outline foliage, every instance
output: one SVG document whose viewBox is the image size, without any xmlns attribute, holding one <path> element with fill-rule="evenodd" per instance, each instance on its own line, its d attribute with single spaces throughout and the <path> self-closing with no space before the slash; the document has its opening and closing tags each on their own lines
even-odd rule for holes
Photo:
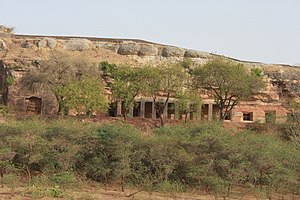
<svg viewBox="0 0 300 200">
<path fill-rule="evenodd" d="M 123 66 L 119 67 L 113 66 L 113 68 L 107 68 L 105 69 L 109 69 L 112 79 L 110 86 L 112 91 L 112 95 L 115 101 L 122 102 L 122 111 L 125 121 L 130 109 L 134 106 L 134 98 L 138 95 L 142 93 L 142 92 L 145 88 L 145 79 L 146 73 L 143 67 L 137 67 Z"/>
<path fill-rule="evenodd" d="M 2 116 L 6 116 L 8 114 L 9 110 L 7 106 L 2 104 L 0 104 L 0 114 L 2 114 Z"/>
<path fill-rule="evenodd" d="M 5 81 L 7 85 L 11 86 L 12 84 L 13 86 L 14 81 L 13 76 L 9 75 L 10 76 L 7 76 Z"/>
<path fill-rule="evenodd" d="M 67 113 L 67 109 L 64 101 L 65 97 L 63 92 L 66 86 L 71 83 L 80 80 L 84 76 L 91 76 L 100 77 L 99 71 L 97 67 L 91 60 L 87 55 L 82 54 L 75 56 L 69 53 L 58 51 L 53 51 L 48 60 L 44 61 L 38 69 L 31 71 L 23 77 L 21 81 L 22 85 L 26 88 L 34 91 L 43 88 L 51 91 L 54 95 L 58 103 L 58 114 Z"/>
<path fill-rule="evenodd" d="M 155 129 L 151 135 L 146 136 L 139 130 L 128 124 L 110 124 L 96 125 L 92 123 L 85 123 L 75 120 L 60 120 L 46 121 L 38 119 L 32 119 L 23 121 L 13 121 L 0 125 L 0 161 L 3 177 L 0 181 L 5 185 L 14 187 L 13 183 L 21 176 L 28 180 L 29 186 L 28 191 L 24 193 L 25 196 L 38 197 L 47 196 L 58 197 L 64 194 L 63 190 L 69 186 L 76 187 L 78 175 L 103 184 L 107 187 L 111 185 L 120 187 L 120 190 L 125 190 L 127 186 L 136 187 L 140 190 L 170 192 L 174 193 L 192 190 L 201 190 L 219 196 L 227 196 L 232 197 L 233 190 L 242 186 L 254 190 L 259 187 L 270 200 L 274 191 L 296 194 L 300 193 L 299 167 L 300 163 L 300 157 L 299 150 L 293 142 L 281 138 L 275 135 L 265 135 L 250 131 L 240 131 L 234 134 L 228 129 L 223 128 L 221 123 L 206 123 L 194 125 L 186 124 L 174 126 L 166 126 Z"/>
<path fill-rule="evenodd" d="M 250 97 L 254 94 L 258 92 L 265 87 L 265 83 L 262 78 L 258 73 L 260 72 L 255 69 L 251 71 L 247 70 L 243 65 L 226 59 L 222 57 L 212 57 L 205 65 L 195 68 L 192 73 L 193 75 L 193 84 L 196 88 L 204 90 L 209 92 L 213 97 L 218 106 L 220 111 L 220 115 L 219 119 L 223 121 L 233 108 L 238 104 L 240 100 L 246 99 Z"/>
<path fill-rule="evenodd" d="M 201 107 L 202 103 L 202 101 L 200 95 L 197 94 L 197 91 L 185 90 L 176 95 L 176 100 L 175 105 L 177 110 L 179 114 L 184 114 L 185 116 L 185 122 L 186 122 L 188 114 L 197 113 Z"/>
<path fill-rule="evenodd" d="M 140 141 L 140 135 L 136 129 L 128 125 L 103 125 L 98 129 L 96 134 L 89 135 L 84 137 L 81 143 L 82 147 L 76 164 L 76 168 L 80 170 L 84 174 L 88 177 L 94 180 L 103 182 L 106 185 L 111 182 L 116 180 L 120 182 L 123 191 L 124 189 L 124 185 L 131 176 L 133 176 L 134 171 L 131 165 L 132 157 L 134 153 L 138 153 L 137 150 L 133 150 L 135 145 Z"/>
<path fill-rule="evenodd" d="M 193 64 L 193 60 L 189 58 L 185 58 L 180 62 L 179 63 L 182 67 L 186 69 L 190 69 Z"/>
<path fill-rule="evenodd" d="M 291 112 L 288 116 L 287 122 L 280 125 L 281 127 L 281 129 L 282 137 L 287 140 L 294 142 L 300 150 L 300 102 L 298 101 L 292 101 L 289 103 L 289 107 Z"/>
<path fill-rule="evenodd" d="M 66 109 L 71 109 L 75 108 L 78 113 L 86 113 L 86 115 L 90 116 L 96 111 L 104 111 L 108 108 L 108 104 L 104 92 L 104 85 L 102 84 L 102 80 L 97 77 L 89 76 L 84 76 L 78 80 L 68 83 L 65 87 L 60 90 L 59 94 L 64 97 L 64 105 Z"/>
<path fill-rule="evenodd" d="M 117 65 L 112 63 L 109 63 L 106 61 L 102 62 L 99 65 L 100 70 L 104 73 L 102 74 L 106 76 L 111 76 L 114 71 L 115 71 L 118 66 Z"/>
<path fill-rule="evenodd" d="M 13 27 L 9 27 L 2 25 L 0 25 L 0 33 L 11 34 L 13 33 L 15 28 Z"/>
<path fill-rule="evenodd" d="M 171 96 L 174 96 L 183 90 L 184 86 L 187 86 L 188 79 L 188 75 L 184 68 L 177 63 L 176 64 L 172 63 L 164 63 L 160 65 L 155 67 L 148 66 L 144 68 L 147 75 L 145 78 L 146 84 L 145 95 L 148 96 L 148 95 L 152 97 L 156 112 L 160 120 L 161 126 L 165 125 L 162 117 L 164 110 L 168 103 Z M 165 97 L 165 100 L 160 99 L 161 95 Z"/>
</svg>

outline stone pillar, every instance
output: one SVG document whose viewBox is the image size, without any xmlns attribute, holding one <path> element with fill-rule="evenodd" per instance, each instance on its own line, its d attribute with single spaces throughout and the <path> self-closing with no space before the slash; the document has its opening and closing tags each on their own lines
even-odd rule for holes
<svg viewBox="0 0 300 200">
<path fill-rule="evenodd" d="M 174 115 L 174 119 L 177 120 L 178 120 L 179 116 L 178 109 L 176 105 L 176 103 L 174 109 L 175 109 L 174 112 L 175 110 Z"/>
<path fill-rule="evenodd" d="M 117 117 L 122 116 L 122 103 L 121 102 L 117 102 Z"/>
<path fill-rule="evenodd" d="M 201 117 L 202 113 L 202 106 L 200 106 L 198 110 L 197 117 L 198 121 L 199 121 L 203 120 L 201 119 L 202 115 Z"/>
<path fill-rule="evenodd" d="M 214 104 L 210 103 L 208 105 L 208 121 L 212 121 L 213 117 L 213 105 Z"/>
<path fill-rule="evenodd" d="M 152 119 L 156 119 L 156 115 L 155 104 L 156 103 L 152 102 Z"/>
<path fill-rule="evenodd" d="M 132 106 L 129 110 L 129 116 L 132 117 L 133 117 L 133 108 Z"/>
<path fill-rule="evenodd" d="M 141 100 L 140 109 L 140 117 L 143 118 L 145 117 L 145 101 L 143 100 Z"/>
<path fill-rule="evenodd" d="M 163 118 L 166 119 L 167 119 L 168 113 L 168 103 L 167 103 L 164 109 L 163 114 Z"/>
</svg>

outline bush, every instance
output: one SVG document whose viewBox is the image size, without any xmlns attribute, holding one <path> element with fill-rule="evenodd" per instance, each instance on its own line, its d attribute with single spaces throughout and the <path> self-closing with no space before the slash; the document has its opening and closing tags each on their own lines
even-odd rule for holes
<svg viewBox="0 0 300 200">
<path fill-rule="evenodd" d="M 36 197 L 47 196 L 59 197 L 63 193 L 61 189 L 70 186 L 74 186 L 78 179 L 77 174 L 106 185 L 118 185 L 123 190 L 128 186 L 132 186 L 149 191 L 182 192 L 197 188 L 216 195 L 230 196 L 232 189 L 239 185 L 264 188 L 266 195 L 271 196 L 273 190 L 289 192 L 296 194 L 300 192 L 299 168 L 300 162 L 299 148 L 290 140 L 283 139 L 275 135 L 268 135 L 246 130 L 234 134 L 217 123 L 206 123 L 195 125 L 189 125 L 167 126 L 155 129 L 153 134 L 144 136 L 141 131 L 128 124 L 107 124 L 99 126 L 91 123 L 84 123 L 74 120 L 54 120 L 49 122 L 38 119 L 32 119 L 21 121 L 12 121 L 0 125 L 0 169 L 3 176 L 0 182 L 4 184 L 11 184 L 18 183 L 19 173 L 25 173 L 28 181 L 31 186 L 26 194 Z"/>
</svg>

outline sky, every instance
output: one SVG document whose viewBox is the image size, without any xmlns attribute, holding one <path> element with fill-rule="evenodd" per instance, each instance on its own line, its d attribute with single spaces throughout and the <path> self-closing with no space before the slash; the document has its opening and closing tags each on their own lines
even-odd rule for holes
<svg viewBox="0 0 300 200">
<path fill-rule="evenodd" d="M 115 38 L 128 38 L 139 39 L 186 48 L 199 50 L 224 55 L 242 60 L 296 65 L 300 65 L 300 0 L 0 0 L 1 9 L 0 16 L 0 24 L 15 27 L 15 32 L 19 34 L 48 35 L 89 36 Z"/>
</svg>

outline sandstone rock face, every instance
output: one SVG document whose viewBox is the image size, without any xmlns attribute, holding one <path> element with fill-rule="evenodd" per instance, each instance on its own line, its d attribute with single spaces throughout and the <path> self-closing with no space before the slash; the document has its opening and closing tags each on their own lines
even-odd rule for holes
<svg viewBox="0 0 300 200">
<path fill-rule="evenodd" d="M 162 52 L 162 56 L 165 57 L 183 57 L 185 52 L 185 50 L 180 48 L 168 46 L 167 46 L 163 48 Z"/>
<path fill-rule="evenodd" d="M 32 45 L 28 42 L 30 41 L 25 40 L 25 41 L 21 43 L 21 47 L 24 48 L 30 48 Z"/>
<path fill-rule="evenodd" d="M 120 46 L 120 45 L 115 43 L 101 42 L 96 42 L 95 45 L 96 48 L 101 48 L 106 49 L 112 51 L 116 53 L 118 50 Z"/>
<path fill-rule="evenodd" d="M 85 39 L 69 39 L 66 43 L 64 48 L 67 50 L 76 51 L 82 51 L 90 49 L 90 44 L 91 42 L 89 40 Z"/>
<path fill-rule="evenodd" d="M 97 38 L 90 38 L 84 39 L 80 38 L 60 37 L 40 37 L 36 38 L 32 36 L 14 36 L 8 39 L 4 39 L 0 34 L 0 63 L 2 59 L 13 76 L 14 80 L 14 84 L 9 86 L 8 101 L 18 112 L 25 112 L 32 111 L 30 105 L 35 103 L 36 99 L 42 105 L 41 114 L 55 114 L 57 111 L 57 102 L 52 92 L 38 85 L 34 85 L 35 91 L 25 90 L 19 82 L 20 78 L 26 73 L 29 68 L 39 68 L 40 63 L 47 58 L 51 49 L 55 48 L 64 51 L 82 51 L 92 49 L 94 50 L 89 52 L 92 57 L 98 60 L 106 60 L 112 63 L 121 64 L 127 62 L 137 64 L 150 64 L 156 66 L 166 62 L 177 63 L 189 58 L 197 65 L 205 64 L 210 55 L 209 53 L 158 44 L 137 40 L 128 40 Z M 300 67 L 287 66 L 281 65 L 272 65 L 254 62 L 247 62 L 234 60 L 250 68 L 262 68 L 264 77 L 267 81 L 267 88 L 259 94 L 252 97 L 249 102 L 245 102 L 241 105 L 240 110 L 236 110 L 238 114 L 234 116 L 234 121 L 242 121 L 243 111 L 255 112 L 254 118 L 260 120 L 264 120 L 265 116 L 265 111 L 272 110 L 276 110 L 276 114 L 281 112 L 281 116 L 286 115 L 287 111 L 281 110 L 280 105 L 295 97 L 300 97 Z M 115 53 L 101 51 L 101 49 L 106 49 Z M 37 47 L 45 49 L 42 51 L 36 51 Z M 207 96 L 203 99 L 212 99 L 212 97 Z M 76 55 L 80 52 L 72 52 Z M 5 51 L 8 47 L 10 51 Z M 18 49 L 22 47 L 27 49 Z"/>
<path fill-rule="evenodd" d="M 52 38 L 45 38 L 41 40 L 37 43 L 38 48 L 47 48 L 47 47 L 51 49 L 55 48 L 56 44 L 56 40 Z"/>
<path fill-rule="evenodd" d="M 47 40 L 45 39 L 40 40 L 37 44 L 38 48 L 46 48 L 47 46 Z"/>
<path fill-rule="evenodd" d="M 118 50 L 118 53 L 122 55 L 138 55 L 140 51 L 141 47 L 141 45 L 136 43 L 132 43 L 134 42 L 130 43 L 125 43 L 121 44 Z"/>
<path fill-rule="evenodd" d="M 143 44 L 140 49 L 139 54 L 141 56 L 154 56 L 158 55 L 158 51 L 159 52 L 157 47 L 153 45 Z"/>
<path fill-rule="evenodd" d="M 12 75 L 14 79 L 14 84 L 10 86 L 9 87 L 8 100 L 9 104 L 13 107 L 16 112 L 21 113 L 26 113 L 31 110 L 30 109 L 30 108 L 27 101 L 32 98 L 40 99 L 41 103 L 40 113 L 43 114 L 56 114 L 58 109 L 57 102 L 55 97 L 52 92 L 48 89 L 44 88 L 39 84 L 32 84 L 34 89 L 30 90 L 26 87 L 22 85 L 20 81 L 21 79 L 27 72 L 23 71 L 12 71 Z"/>
<path fill-rule="evenodd" d="M 208 54 L 200 51 L 194 50 L 188 49 L 190 50 L 186 50 L 184 54 L 184 57 L 189 58 L 201 58 L 206 59 L 208 56 Z"/>
<path fill-rule="evenodd" d="M 57 43 L 57 41 L 53 38 L 48 38 L 47 40 L 47 44 L 50 49 L 56 48 L 55 47 Z"/>
<path fill-rule="evenodd" d="M 264 70 L 264 74 L 270 78 L 269 82 L 273 85 L 277 87 L 277 94 L 278 94 L 282 97 L 287 97 L 300 96 L 300 67 L 288 67 L 270 66 L 266 65 L 263 70 Z"/>
<path fill-rule="evenodd" d="M 4 51 L 7 50 L 6 43 L 2 40 L 0 38 L 0 51 Z"/>
</svg>

